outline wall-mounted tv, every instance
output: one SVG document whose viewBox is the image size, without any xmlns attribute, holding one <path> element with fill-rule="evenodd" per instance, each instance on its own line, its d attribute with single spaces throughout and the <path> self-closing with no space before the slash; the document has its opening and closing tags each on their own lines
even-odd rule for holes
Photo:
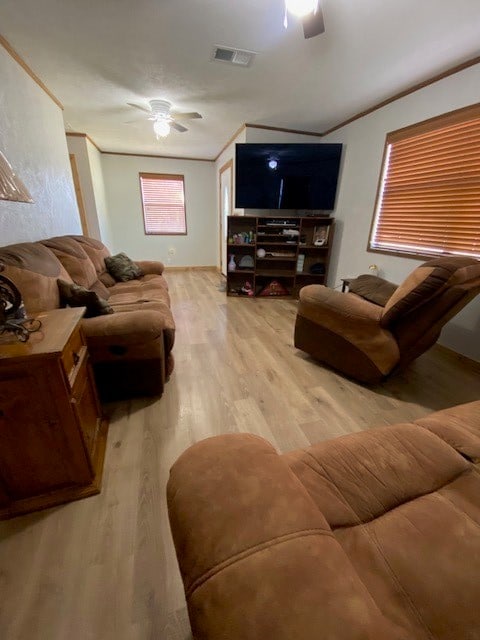
<svg viewBox="0 0 480 640">
<path fill-rule="evenodd" d="M 317 210 L 329 211 L 334 210 L 342 148 L 341 144 L 322 143 L 302 144 L 280 144 L 245 143 L 236 145 L 236 175 L 235 204 L 237 208 L 264 209 Z"/>
</svg>

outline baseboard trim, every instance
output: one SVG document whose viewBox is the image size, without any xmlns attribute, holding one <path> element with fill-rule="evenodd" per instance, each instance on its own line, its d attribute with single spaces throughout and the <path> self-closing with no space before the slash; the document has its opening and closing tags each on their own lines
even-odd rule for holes
<svg viewBox="0 0 480 640">
<path fill-rule="evenodd" d="M 218 271 L 218 267 L 214 266 L 171 266 L 165 265 L 165 271 L 171 272 L 180 271 Z"/>
<path fill-rule="evenodd" d="M 480 372 L 480 362 L 462 354 L 448 347 L 437 342 L 433 348 L 443 351 L 447 355 L 458 360 L 461 360 L 467 363 L 476 369 Z"/>
</svg>

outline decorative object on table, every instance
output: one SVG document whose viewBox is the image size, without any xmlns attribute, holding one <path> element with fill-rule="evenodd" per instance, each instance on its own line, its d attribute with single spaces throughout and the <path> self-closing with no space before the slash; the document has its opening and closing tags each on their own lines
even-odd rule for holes
<svg viewBox="0 0 480 640">
<path fill-rule="evenodd" d="M 266 253 L 265 249 L 261 248 L 260 247 L 257 251 L 257 257 L 262 259 L 263 258 L 265 257 Z"/>
<path fill-rule="evenodd" d="M 239 269 L 253 269 L 254 267 L 254 261 L 253 257 L 249 255 L 245 255 L 244 257 L 243 255 L 238 265 Z"/>
<path fill-rule="evenodd" d="M 141 268 L 124 253 L 122 252 L 112 256 L 105 257 L 105 264 L 110 275 L 117 281 L 124 282 L 137 279 L 143 276 L 143 272 Z"/>
<path fill-rule="evenodd" d="M 370 264 L 368 268 L 371 275 L 378 276 L 379 274 L 379 269 L 377 265 L 375 264 Z"/>
<path fill-rule="evenodd" d="M 283 296 L 289 295 L 289 293 L 285 287 L 277 280 L 273 280 L 265 286 L 258 295 L 262 297 L 266 297 Z"/>
<path fill-rule="evenodd" d="M 0 200 L 5 200 L 26 203 L 33 203 L 33 199 L 24 184 L 16 174 L 2 152 L 0 152 Z"/>
<path fill-rule="evenodd" d="M 297 273 L 302 273 L 303 271 L 305 259 L 305 254 L 299 254 L 297 259 L 297 263 L 296 268 Z"/>
<path fill-rule="evenodd" d="M 231 254 L 229 259 L 228 266 L 228 271 L 235 271 L 236 269 L 236 265 L 235 258 L 234 254 Z"/>
<path fill-rule="evenodd" d="M 313 238 L 313 245 L 318 247 L 319 246 L 326 246 L 328 239 L 329 227 L 324 225 L 314 227 Z"/>
<path fill-rule="evenodd" d="M 12 333 L 22 342 L 26 342 L 29 338 L 31 333 L 39 330 L 41 326 L 40 321 L 27 318 L 25 309 L 21 295 L 18 289 L 12 281 L 4 276 L 0 275 L 0 335 Z M 4 265 L 0 262 L 0 271 L 4 271 Z"/>
</svg>

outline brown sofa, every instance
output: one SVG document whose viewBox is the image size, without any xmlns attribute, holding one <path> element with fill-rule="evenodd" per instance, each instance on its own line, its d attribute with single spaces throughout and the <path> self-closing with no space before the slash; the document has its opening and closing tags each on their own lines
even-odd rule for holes
<svg viewBox="0 0 480 640">
<path fill-rule="evenodd" d="M 480 401 L 433 414 L 416 422 L 378 428 L 323 442 L 307 449 L 280 456 L 267 441 L 249 434 L 231 434 L 207 439 L 191 447 L 174 463 L 168 485 L 168 501 L 171 526 L 186 594 L 193 635 L 196 640 L 478 640 L 480 636 L 480 472 Z"/>
<path fill-rule="evenodd" d="M 5 264 L 4 275 L 13 280 L 22 294 L 27 312 L 30 316 L 39 312 L 59 308 L 60 302 L 57 279 L 73 282 L 96 292 L 114 308 L 114 314 L 82 319 L 82 324 L 101 397 L 105 399 L 122 398 L 141 395 L 157 395 L 163 392 L 164 385 L 173 368 L 172 350 L 175 330 L 170 304 L 167 284 L 163 276 L 162 262 L 146 261 L 137 262 L 145 275 L 137 279 L 126 282 L 116 282 L 106 271 L 105 258 L 111 254 L 101 242 L 84 236 L 64 236 L 35 242 L 12 245 L 0 248 L 0 261 Z"/>
<path fill-rule="evenodd" d="M 363 281 L 357 288 L 358 293 L 342 293 L 321 285 L 309 285 L 301 289 L 294 336 L 295 346 L 330 366 L 355 379 L 367 383 L 377 383 L 391 374 L 403 368 L 433 345 L 438 339 L 444 325 L 480 292 L 480 261 L 467 257 L 442 257 L 427 262 L 415 269 L 399 287 L 382 280 L 376 292 Z M 369 294 L 368 299 L 364 296 L 367 288 Z"/>
</svg>

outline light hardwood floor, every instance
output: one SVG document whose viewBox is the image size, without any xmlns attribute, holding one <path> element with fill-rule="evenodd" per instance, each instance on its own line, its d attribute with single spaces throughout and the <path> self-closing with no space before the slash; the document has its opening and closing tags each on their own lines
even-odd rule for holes
<svg viewBox="0 0 480 640">
<path fill-rule="evenodd" d="M 0 523 L 0 637 L 4 640 L 188 640 L 191 636 L 167 516 L 165 490 L 170 465 L 187 446 L 200 439 L 223 432 L 250 431 L 268 438 L 282 451 L 373 426 L 411 420 L 435 410 L 480 398 L 480 366 L 437 347 L 417 360 L 406 372 L 374 389 L 355 384 L 322 367 L 293 347 L 292 335 L 296 306 L 294 301 L 228 298 L 218 289 L 222 281 L 216 273 L 188 271 L 167 274 L 177 326 L 176 368 L 161 400 L 144 399 L 107 406 L 112 415 L 103 488 L 101 495 L 54 509 Z"/>
</svg>

